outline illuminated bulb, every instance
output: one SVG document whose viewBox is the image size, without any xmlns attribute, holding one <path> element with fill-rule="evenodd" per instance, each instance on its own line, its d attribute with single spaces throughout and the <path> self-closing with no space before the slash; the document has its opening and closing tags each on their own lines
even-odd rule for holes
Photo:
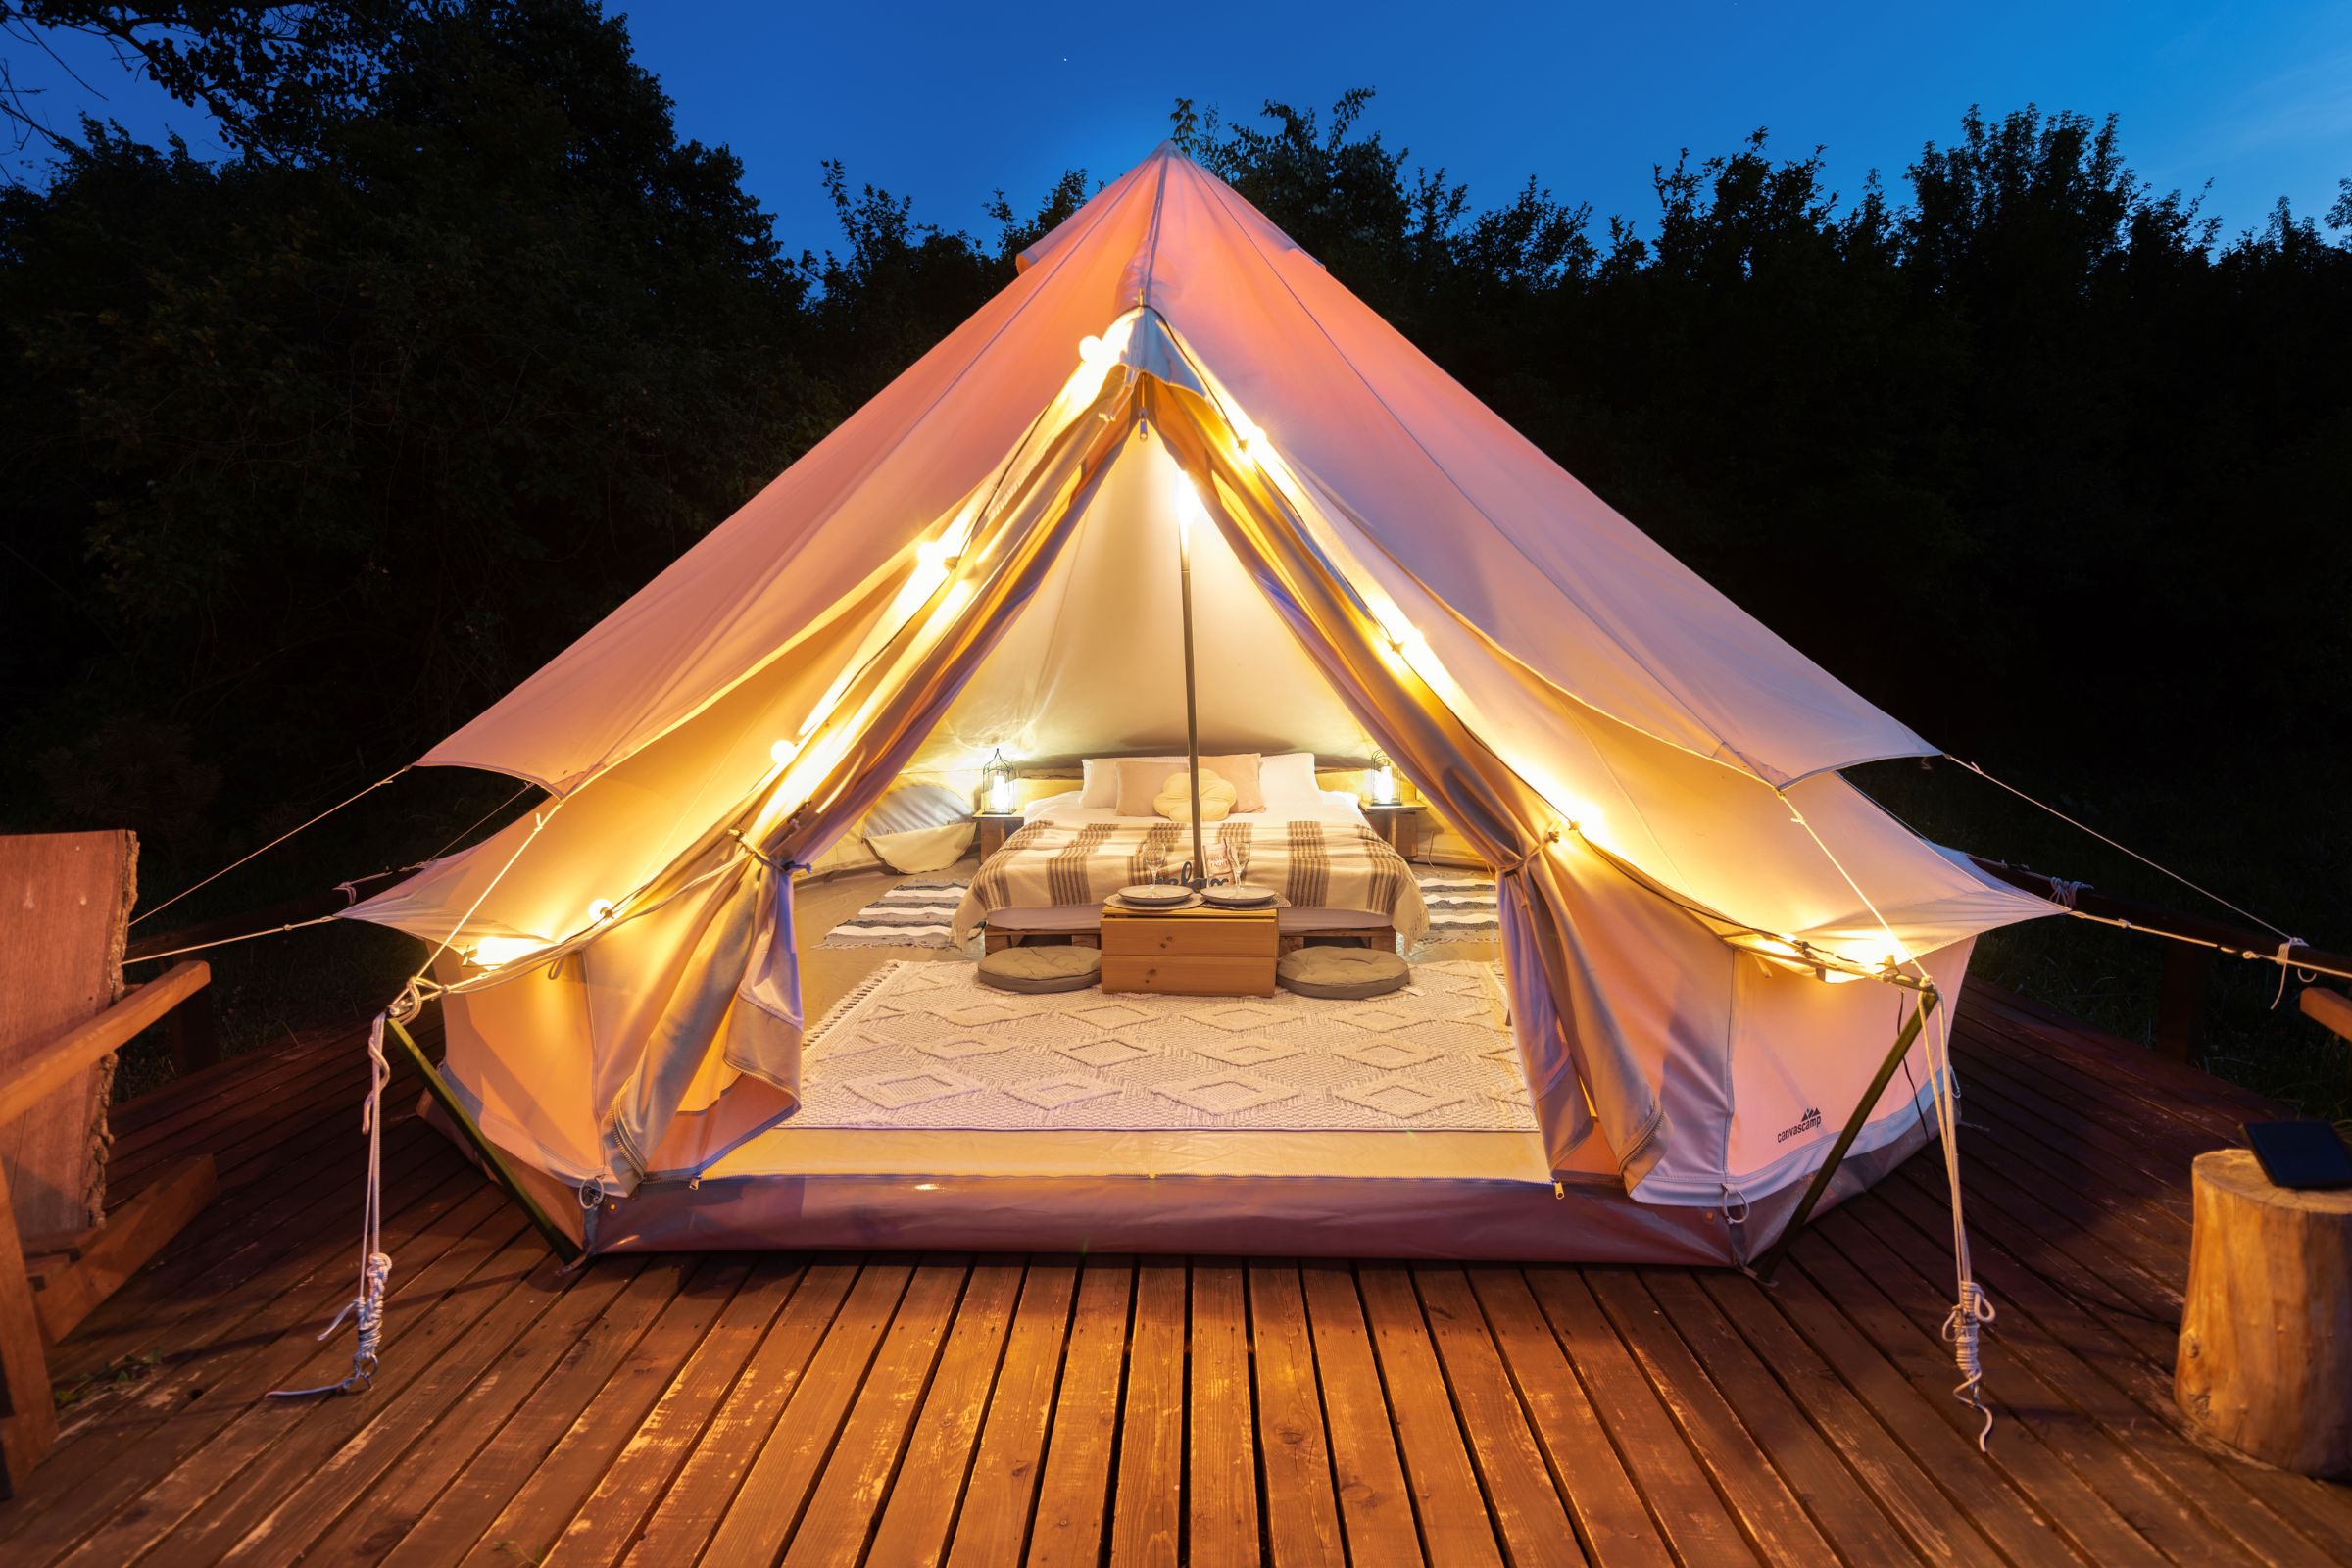
<svg viewBox="0 0 2352 1568">
<path fill-rule="evenodd" d="M 1181 530 L 1189 537 L 1189 532 L 1197 519 L 1204 527 L 1208 522 L 1206 510 L 1194 483 L 1181 469 L 1171 469 L 1171 496 Z"/>
<path fill-rule="evenodd" d="M 771 760 L 776 767 L 788 766 L 798 755 L 800 747 L 797 742 L 786 739 L 779 739 L 770 746 Z"/>
<path fill-rule="evenodd" d="M 1245 455 L 1255 456 L 1255 445 L 1264 439 L 1264 431 L 1244 416 L 1236 414 L 1230 421 L 1238 446 Z"/>
<path fill-rule="evenodd" d="M 591 924 L 601 924 L 612 917 L 616 912 L 616 905 L 612 901 L 600 899 L 592 902 L 587 908 Z"/>
<path fill-rule="evenodd" d="M 953 565 L 956 558 L 951 551 L 949 544 L 944 538 L 918 542 L 916 553 L 918 564 L 928 572 L 944 571 L 947 567 Z"/>
<path fill-rule="evenodd" d="M 471 949 L 470 958 L 479 968 L 492 969 L 536 953 L 548 945 L 544 938 L 525 936 L 504 936 L 492 935 L 478 939 Z"/>
<path fill-rule="evenodd" d="M 1082 337 L 1079 346 L 1079 355 L 1083 363 L 1090 367 L 1097 367 L 1106 358 L 1106 347 L 1102 339 L 1092 335 Z"/>
</svg>

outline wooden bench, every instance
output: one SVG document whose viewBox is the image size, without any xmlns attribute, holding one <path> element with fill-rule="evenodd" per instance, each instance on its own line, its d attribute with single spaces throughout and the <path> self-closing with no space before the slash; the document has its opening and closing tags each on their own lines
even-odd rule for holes
<svg viewBox="0 0 2352 1568">
<path fill-rule="evenodd" d="M 984 952 L 992 953 L 1032 942 L 1066 943 L 1100 948 L 1102 909 L 1098 906 L 1070 906 L 1045 908 L 1000 910 L 989 916 L 984 926 Z M 1350 942 L 1385 951 L 1396 951 L 1396 935 L 1394 925 L 1364 911 L 1297 907 L 1277 909 L 1278 956 L 1313 941 Z"/>
</svg>

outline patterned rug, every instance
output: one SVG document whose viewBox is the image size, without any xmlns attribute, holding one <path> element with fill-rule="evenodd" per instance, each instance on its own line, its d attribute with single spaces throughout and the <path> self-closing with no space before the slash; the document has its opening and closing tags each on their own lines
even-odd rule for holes
<svg viewBox="0 0 2352 1568">
<path fill-rule="evenodd" d="M 805 1051 L 798 1127 L 999 1130 L 1530 1131 L 1536 1127 L 1515 1044 L 1494 1021 L 1496 966 L 1475 961 L 1417 966 L 1412 985 L 1387 997 L 1352 1003 L 1280 993 L 1267 999 L 1108 994 L 1093 990 L 1031 997 L 981 987 L 973 966 L 952 962 L 892 962 L 827 1016 Z"/>
<path fill-rule="evenodd" d="M 964 881 L 918 879 L 899 884 L 835 927 L 820 941 L 822 949 L 896 947 L 949 949 L 952 918 L 966 889 Z M 1491 877 L 1472 871 L 1414 866 L 1433 925 L 1417 953 L 1434 943 L 1498 940 L 1495 884 Z"/>
</svg>

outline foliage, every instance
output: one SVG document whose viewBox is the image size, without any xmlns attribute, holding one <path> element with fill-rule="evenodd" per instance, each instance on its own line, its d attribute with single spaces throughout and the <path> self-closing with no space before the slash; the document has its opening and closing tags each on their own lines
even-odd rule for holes
<svg viewBox="0 0 2352 1568">
<path fill-rule="evenodd" d="M 48 186 L 0 193 L 0 456 L 12 611 L 0 623 L 9 826 L 134 824 L 148 837 L 150 886 L 180 882 L 411 758 L 583 630 L 1013 277 L 1013 257 L 1085 201 L 1089 177 L 1073 171 L 1025 215 L 998 192 L 986 239 L 919 221 L 909 202 L 824 166 L 842 230 L 835 250 L 788 255 L 726 152 L 678 139 L 661 86 L 633 60 L 623 24 L 585 0 L 363 0 L 341 6 L 0 0 L 0 26 L 94 31 L 218 122 L 232 155 L 214 165 L 93 122 L 62 146 Z M 1515 426 L 1752 612 L 1875 702 L 2164 858 L 2352 947 L 2339 903 L 2352 863 L 2331 786 L 2346 760 L 2352 556 L 2340 476 L 2351 469 L 2352 185 L 2322 221 L 2279 208 L 2230 239 L 2196 200 L 2138 180 L 2111 118 L 1972 109 L 1889 187 L 1830 188 L 1823 150 L 1783 157 L 1761 131 L 1729 152 L 1658 164 L 1653 213 L 1605 219 L 1532 180 L 1494 207 L 1370 130 L 1361 90 L 1321 114 L 1274 102 L 1244 122 L 1179 99 L 1173 134 Z M 1923 827 L 2176 903 L 2187 898 L 2079 837 L 2054 841 L 1947 775 L 1863 775 Z M 413 801 L 331 847 L 360 870 L 424 851 L 499 798 Z M 2022 933 L 1992 955 L 2045 994 L 2103 1007 L 2103 961 Z M 2279 1037 L 2250 1002 L 2238 1042 Z"/>
</svg>

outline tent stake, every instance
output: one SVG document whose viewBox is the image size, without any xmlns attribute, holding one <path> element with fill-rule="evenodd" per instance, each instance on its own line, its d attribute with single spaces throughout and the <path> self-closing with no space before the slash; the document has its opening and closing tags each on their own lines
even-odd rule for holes
<svg viewBox="0 0 2352 1568">
<path fill-rule="evenodd" d="M 506 1161 L 402 1024 L 396 1019 L 386 1020 L 423 1078 L 429 1095 L 462 1131 L 495 1183 L 516 1201 L 556 1254 L 567 1265 L 582 1257 L 582 1248 L 562 1230 L 528 1194 Z"/>
<path fill-rule="evenodd" d="M 1779 1238 L 1749 1273 L 1767 1284 L 1826 1191 L 1831 1180 L 1921 1031 L 1939 997 L 1934 988 L 1924 988 L 1886 1058 L 1850 1115 L 1831 1151 Z"/>
</svg>

